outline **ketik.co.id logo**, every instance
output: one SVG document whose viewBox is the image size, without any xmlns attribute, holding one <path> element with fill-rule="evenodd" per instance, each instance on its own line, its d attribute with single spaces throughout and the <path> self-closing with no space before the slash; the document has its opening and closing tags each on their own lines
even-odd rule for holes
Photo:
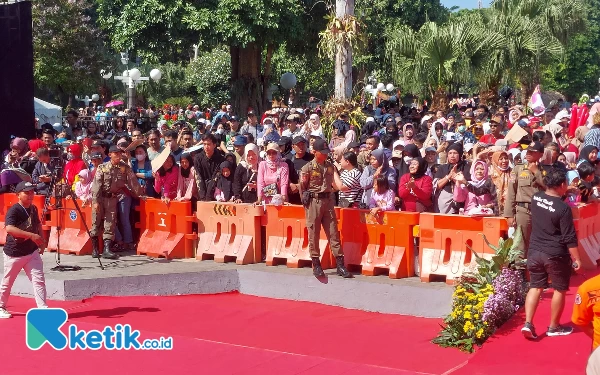
<svg viewBox="0 0 600 375">
<path fill-rule="evenodd" d="M 60 329 L 68 321 L 68 314 L 64 309 L 56 308 L 46 308 L 44 309 L 30 309 L 26 315 L 26 343 L 29 349 L 38 350 L 47 343 L 56 350 L 62 350 L 68 347 L 70 350 L 83 349 L 98 350 L 104 348 L 110 350 L 171 350 L 173 346 L 173 337 L 140 340 L 140 331 L 132 329 L 130 325 L 117 324 L 115 327 L 107 326 L 102 330 L 79 330 L 75 324 L 71 324 L 68 329 L 68 337 Z"/>
</svg>

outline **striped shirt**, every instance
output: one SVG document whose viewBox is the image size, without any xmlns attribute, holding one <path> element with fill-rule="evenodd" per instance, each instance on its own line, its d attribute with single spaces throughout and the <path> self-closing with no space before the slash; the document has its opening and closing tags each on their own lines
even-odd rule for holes
<svg viewBox="0 0 600 375">
<path fill-rule="evenodd" d="M 348 200 L 349 202 L 353 203 L 361 200 L 362 196 L 362 190 L 360 182 L 361 171 L 357 168 L 355 168 L 349 171 L 347 170 L 343 170 L 340 175 L 340 178 L 344 186 L 348 186 L 349 190 L 344 192 L 340 191 L 339 194 L 339 199 L 343 198 Z"/>
</svg>

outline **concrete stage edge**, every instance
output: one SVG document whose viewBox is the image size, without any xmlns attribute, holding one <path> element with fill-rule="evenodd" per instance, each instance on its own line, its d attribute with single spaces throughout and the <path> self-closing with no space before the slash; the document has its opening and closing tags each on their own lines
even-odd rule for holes
<svg viewBox="0 0 600 375">
<path fill-rule="evenodd" d="M 376 312 L 436 318 L 442 317 L 450 312 L 453 289 L 443 283 L 421 283 L 417 277 L 395 280 L 382 276 L 368 277 L 356 274 L 354 279 L 342 279 L 333 269 L 325 270 L 326 277 L 321 280 L 315 279 L 310 268 L 290 269 L 285 266 L 266 267 L 265 263 L 241 266 L 231 263 L 217 263 L 210 261 L 150 259 L 144 256 L 126 255 L 117 261 L 104 261 L 105 271 L 100 269 L 96 260 L 88 256 L 61 255 L 61 264 L 81 266 L 82 270 L 70 272 L 50 271 L 56 264 L 56 253 L 44 253 L 43 258 L 49 300 L 80 300 L 96 296 L 115 296 L 211 294 L 233 292 L 271 298 L 313 302 L 353 309 Z M 12 295 L 32 297 L 32 286 L 22 271 L 13 287 Z"/>
</svg>

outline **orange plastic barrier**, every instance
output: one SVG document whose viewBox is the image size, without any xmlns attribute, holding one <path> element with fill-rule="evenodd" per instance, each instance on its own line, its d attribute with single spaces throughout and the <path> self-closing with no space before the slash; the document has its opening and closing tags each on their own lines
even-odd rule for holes
<svg viewBox="0 0 600 375">
<path fill-rule="evenodd" d="M 7 234 L 5 228 L 5 217 L 7 212 L 10 207 L 18 202 L 17 194 L 12 193 L 7 193 L 3 194 L 0 194 L 0 245 L 4 245 L 6 242 L 6 238 Z M 40 195 L 36 195 L 34 198 L 33 204 L 37 207 L 39 215 L 41 216 L 43 211 L 45 196 Z M 45 220 L 50 219 L 49 218 L 41 218 L 42 224 L 43 224 Z"/>
<path fill-rule="evenodd" d="M 413 227 L 419 223 L 419 214 L 408 212 L 385 212 L 377 217 L 372 216 L 368 210 L 348 209 L 341 209 L 342 220 L 341 231 L 345 263 L 349 266 L 362 266 L 362 275 L 373 276 L 387 271 L 390 278 L 401 278 L 414 276 L 414 248 Z"/>
<path fill-rule="evenodd" d="M 499 217 L 483 217 L 479 218 L 455 215 L 449 215 L 422 213 L 420 217 L 420 277 L 422 282 L 429 282 L 436 276 L 445 277 L 446 283 L 452 284 L 461 276 L 464 271 L 472 267 L 476 267 L 476 258 L 467 247 L 468 244 L 479 256 L 492 257 L 493 251 L 486 244 L 483 238 L 484 235 L 491 244 L 497 244 L 500 237 L 505 235 L 508 228 L 506 219 Z"/>
<path fill-rule="evenodd" d="M 309 251 L 308 238 L 308 232 L 306 226 L 305 211 L 303 206 L 295 205 L 277 207 L 272 205 L 267 205 L 266 214 L 263 218 L 262 225 L 266 227 L 267 246 L 266 251 L 266 262 L 268 266 L 274 265 L 281 261 L 285 261 L 289 268 L 298 268 L 304 265 L 311 265 L 311 259 Z M 319 244 L 321 264 L 323 269 L 333 268 L 336 264 L 329 248 L 329 242 L 322 228 L 321 229 Z M 340 220 L 340 209 L 336 209 L 336 215 Z"/>
<path fill-rule="evenodd" d="M 572 209 L 575 228 L 577 233 L 579 254 L 581 258 L 582 265 L 584 269 L 595 269 L 597 266 L 597 262 L 600 258 L 600 204 L 596 203 L 592 203 Z"/>
<path fill-rule="evenodd" d="M 191 202 L 177 202 L 171 201 L 168 205 L 157 199 L 148 198 L 146 201 L 142 200 L 139 207 L 140 213 L 140 223 L 136 223 L 136 228 L 140 229 L 141 234 L 137 249 L 137 254 L 153 257 L 164 257 L 168 259 L 179 258 L 193 258 L 193 241 L 198 237 L 192 230 L 192 222 L 195 222 L 195 218 L 192 214 L 192 209 Z"/>
<path fill-rule="evenodd" d="M 261 218 L 263 214 L 262 206 L 254 207 L 250 204 L 239 204 L 212 202 L 197 202 L 198 236 L 199 241 L 196 253 L 196 259 L 201 260 L 211 259 L 221 263 L 232 260 L 241 265 L 260 262 L 262 237 L 261 232 Z"/>
<path fill-rule="evenodd" d="M 64 208 L 51 210 L 50 212 L 50 219 L 46 222 L 45 226 L 50 228 L 50 234 L 47 247 L 47 250 L 54 252 L 58 250 L 58 245 L 59 235 L 58 226 L 61 225 L 60 238 L 60 254 L 89 255 L 92 251 L 91 240 L 82 221 L 73 201 L 69 199 L 63 199 Z M 82 202 L 78 201 L 79 206 L 83 215 L 83 219 L 89 228 L 91 228 L 92 217 L 91 206 L 81 207 Z"/>
</svg>

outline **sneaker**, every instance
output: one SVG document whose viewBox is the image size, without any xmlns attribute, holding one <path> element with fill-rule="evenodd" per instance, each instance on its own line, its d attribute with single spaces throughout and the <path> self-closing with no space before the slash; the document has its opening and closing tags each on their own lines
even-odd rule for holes
<svg viewBox="0 0 600 375">
<path fill-rule="evenodd" d="M 570 334 L 574 331 L 572 327 L 563 326 L 559 326 L 552 328 L 549 327 L 546 334 L 548 336 L 565 336 Z"/>
<path fill-rule="evenodd" d="M 7 319 L 12 317 L 12 315 L 4 308 L 0 308 L 0 319 Z"/>
<path fill-rule="evenodd" d="M 521 332 L 526 339 L 531 339 L 529 340 L 537 339 L 537 335 L 535 331 L 535 327 L 531 323 L 527 322 L 521 330 Z"/>
</svg>

